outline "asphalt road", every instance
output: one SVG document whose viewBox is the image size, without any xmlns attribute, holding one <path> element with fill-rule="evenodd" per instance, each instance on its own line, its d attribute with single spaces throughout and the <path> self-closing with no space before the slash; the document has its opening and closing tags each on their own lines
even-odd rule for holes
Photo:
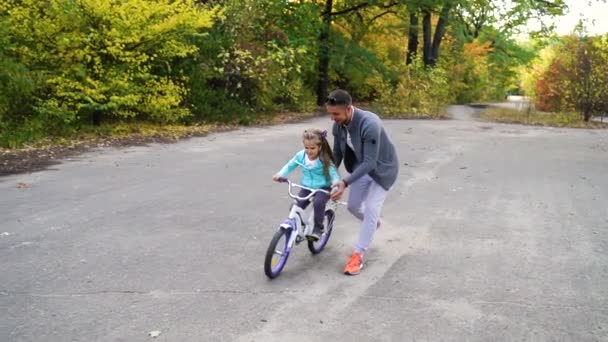
<svg viewBox="0 0 608 342">
<path fill-rule="evenodd" d="M 299 136 L 306 127 L 331 127 L 328 117 L 303 123 L 265 128 L 251 128 L 192 139 L 173 144 L 92 151 L 42 172 L 0 178 L 0 341 L 523 341 L 608 341 L 608 131 L 542 128 L 476 122 L 472 120 L 384 122 L 397 147 L 401 163 L 400 176 L 388 198 L 383 213 L 384 224 L 378 232 L 361 275 L 350 278 L 341 273 L 355 241 L 359 225 L 342 206 L 339 210 L 334 234 L 323 254 L 312 257 L 304 245 L 296 247 L 280 277 L 270 282 L 263 273 L 263 256 L 276 226 L 285 218 L 289 204 L 285 186 L 269 179 L 301 146 Z M 468 118 L 465 107 L 451 108 L 458 118 Z M 153 330 L 161 333 L 156 339 L 148 336 Z"/>
</svg>

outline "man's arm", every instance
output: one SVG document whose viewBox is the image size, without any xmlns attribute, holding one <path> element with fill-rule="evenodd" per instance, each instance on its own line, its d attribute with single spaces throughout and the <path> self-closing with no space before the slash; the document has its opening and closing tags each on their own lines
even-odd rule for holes
<svg viewBox="0 0 608 342">
<path fill-rule="evenodd" d="M 369 173 L 376 168 L 379 151 L 379 146 L 381 134 L 381 128 L 378 122 L 371 121 L 364 126 L 361 138 L 363 143 L 363 159 L 351 174 L 344 181 L 347 185 L 351 184 L 360 178 Z"/>
<path fill-rule="evenodd" d="M 337 167 L 338 169 L 341 164 L 343 157 L 342 152 L 340 148 L 340 130 L 338 125 L 334 123 L 332 129 L 332 133 L 334 137 L 333 150 L 333 159 L 336 169 Z"/>
</svg>

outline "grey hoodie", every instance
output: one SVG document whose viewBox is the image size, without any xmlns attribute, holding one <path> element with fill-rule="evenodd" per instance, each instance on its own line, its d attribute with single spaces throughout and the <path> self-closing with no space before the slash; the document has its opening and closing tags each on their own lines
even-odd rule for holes
<svg viewBox="0 0 608 342">
<path fill-rule="evenodd" d="M 348 184 L 351 184 L 361 177 L 367 174 L 386 190 L 388 190 L 395 183 L 399 169 L 399 164 L 397 155 L 393 144 L 386 133 L 379 117 L 375 114 L 371 112 L 359 109 L 353 106 L 353 116 L 351 122 L 346 126 L 339 125 L 334 122 L 332 130 L 334 138 L 334 145 L 333 152 L 335 164 L 338 168 L 346 155 L 347 143 L 347 130 L 351 137 L 355 155 L 357 159 L 354 164 L 354 169 L 350 175 L 343 180 Z"/>
</svg>

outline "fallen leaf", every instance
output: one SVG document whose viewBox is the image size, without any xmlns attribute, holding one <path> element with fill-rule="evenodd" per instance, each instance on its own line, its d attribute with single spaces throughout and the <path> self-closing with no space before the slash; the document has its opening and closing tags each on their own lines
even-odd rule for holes
<svg viewBox="0 0 608 342">
<path fill-rule="evenodd" d="M 161 332 L 162 331 L 151 331 L 150 333 L 149 331 L 149 336 L 153 338 L 155 338 L 159 336 L 160 336 Z"/>
</svg>

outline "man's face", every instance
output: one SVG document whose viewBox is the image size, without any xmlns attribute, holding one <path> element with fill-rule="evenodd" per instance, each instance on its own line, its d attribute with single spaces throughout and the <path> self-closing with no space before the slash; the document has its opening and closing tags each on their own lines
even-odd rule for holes
<svg viewBox="0 0 608 342">
<path fill-rule="evenodd" d="M 351 116 L 351 105 L 326 105 L 326 111 L 330 114 L 331 118 L 336 124 L 340 125 L 344 125 L 350 122 Z"/>
</svg>

